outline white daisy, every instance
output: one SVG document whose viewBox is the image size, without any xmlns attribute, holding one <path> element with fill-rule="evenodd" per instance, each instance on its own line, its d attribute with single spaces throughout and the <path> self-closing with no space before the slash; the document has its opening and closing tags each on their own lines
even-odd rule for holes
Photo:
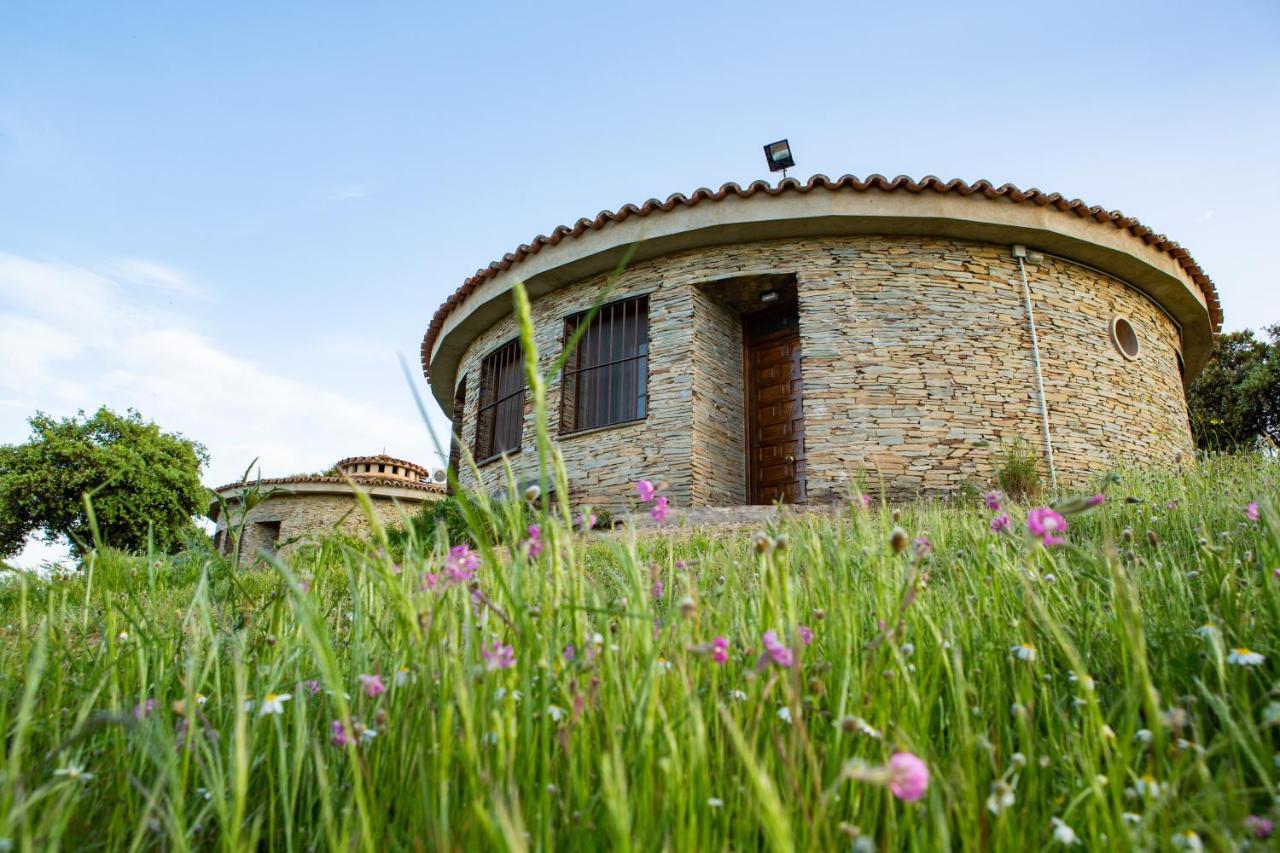
<svg viewBox="0 0 1280 853">
<path fill-rule="evenodd" d="M 278 715 L 283 713 L 283 703 L 291 699 L 291 694 L 281 694 L 269 693 L 264 696 L 258 715 Z"/>
<path fill-rule="evenodd" d="M 71 781 L 88 781 L 93 778 L 93 774 L 85 771 L 84 768 L 78 765 L 71 764 L 64 767 L 53 770 L 53 775 L 63 777 Z"/>
<path fill-rule="evenodd" d="M 559 722 L 565 717 L 565 710 L 553 704 L 552 705 L 548 705 L 546 713 L 554 722 Z"/>
<path fill-rule="evenodd" d="M 1265 657 L 1261 654 L 1244 647 L 1233 649 L 1228 655 L 1227 660 L 1229 663 L 1242 666 L 1259 666 L 1265 661 Z"/>
<path fill-rule="evenodd" d="M 792 715 L 789 707 L 783 706 L 778 709 L 777 714 L 778 718 L 788 724 L 792 724 Z"/>
<path fill-rule="evenodd" d="M 744 691 L 735 689 L 729 692 L 730 698 L 736 701 L 743 701 L 747 700 L 748 696 Z"/>
<path fill-rule="evenodd" d="M 1173 836 L 1171 840 L 1174 847 L 1185 850 L 1194 851 L 1203 851 L 1203 845 L 1201 840 L 1197 833 L 1192 830 L 1188 829 Z"/>
<path fill-rule="evenodd" d="M 197 694 L 195 698 L 197 705 L 202 706 L 206 704 L 209 698 L 203 694 Z"/>
<path fill-rule="evenodd" d="M 1143 728 L 1136 731 L 1134 739 L 1141 743 L 1146 744 L 1150 743 L 1153 739 L 1153 733 L 1148 729 Z"/>
<path fill-rule="evenodd" d="M 1079 843 L 1079 839 L 1070 826 L 1057 817 L 1050 819 L 1053 827 L 1053 835 L 1054 839 L 1065 846 L 1071 846 Z"/>
<path fill-rule="evenodd" d="M 407 667 L 400 667 L 395 674 L 395 682 L 397 686 L 404 686 L 412 680 L 412 671 Z"/>
<path fill-rule="evenodd" d="M 992 786 L 992 792 L 986 802 L 987 809 L 992 813 L 998 815 L 1004 810 L 1014 805 L 1016 798 L 1013 788 L 1003 781 L 997 781 Z"/>
<path fill-rule="evenodd" d="M 1010 648 L 1010 652 L 1017 658 L 1024 661 L 1033 662 L 1036 660 L 1037 654 L 1035 647 L 1028 643 L 1021 643 Z"/>
<path fill-rule="evenodd" d="M 1161 793 L 1161 785 L 1155 778 L 1150 775 L 1143 775 L 1135 784 L 1135 788 L 1138 794 L 1148 799 L 1155 799 L 1159 797 Z"/>
</svg>

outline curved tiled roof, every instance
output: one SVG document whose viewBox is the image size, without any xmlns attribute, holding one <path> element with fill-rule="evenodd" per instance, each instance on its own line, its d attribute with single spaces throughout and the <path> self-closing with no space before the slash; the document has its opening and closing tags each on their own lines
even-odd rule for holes
<svg viewBox="0 0 1280 853">
<path fill-rule="evenodd" d="M 387 464 L 410 468 L 425 474 L 429 473 L 427 468 L 416 463 L 382 454 L 368 456 L 359 456 L 344 458 L 335 463 L 333 467 L 340 469 L 350 464 Z"/>
<path fill-rule="evenodd" d="M 260 484 L 265 485 L 283 485 L 303 483 L 346 484 L 350 481 L 363 486 L 384 486 L 410 489 L 443 494 L 446 490 L 444 485 L 431 482 L 421 482 L 382 475 L 356 474 L 349 477 L 310 475 L 258 479 L 234 482 L 217 487 L 212 491 L 219 492 Z"/>
<path fill-rule="evenodd" d="M 808 193 L 818 189 L 864 191 L 872 189 L 889 192 L 956 194 L 963 196 L 981 195 L 989 199 L 1003 199 L 1016 203 L 1055 208 L 1063 213 L 1111 225 L 1174 259 L 1204 295 L 1214 336 L 1221 331 L 1222 311 L 1215 286 L 1185 248 L 1131 217 L 1055 193 L 1046 193 L 1037 189 L 1022 190 L 1010 184 L 996 186 L 984 179 L 971 184 L 959 180 L 944 181 L 931 175 L 917 181 L 903 175 L 890 179 L 874 174 L 863 180 L 848 174 L 835 179 L 819 174 L 802 183 L 794 178 L 785 179 L 774 186 L 763 180 L 755 181 L 744 189 L 736 183 L 726 183 L 717 190 L 699 188 L 690 195 L 675 194 L 662 201 L 651 199 L 639 206 L 628 204 L 615 211 L 602 211 L 593 219 L 580 219 L 572 226 L 559 226 L 548 236 L 540 235 L 470 276 L 435 312 L 421 347 L 421 360 L 424 373 L 428 375 L 431 351 L 448 315 L 466 300 L 478 286 L 545 248 L 632 217 L 644 217 L 682 207 L 692 207 L 705 202 L 718 202 L 730 196 L 746 199 L 759 194 L 775 196 L 790 192 Z"/>
</svg>

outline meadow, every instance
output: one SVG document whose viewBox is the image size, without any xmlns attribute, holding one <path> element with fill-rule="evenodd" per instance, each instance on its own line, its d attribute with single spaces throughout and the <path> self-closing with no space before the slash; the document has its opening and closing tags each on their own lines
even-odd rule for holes
<svg viewBox="0 0 1280 853">
<path fill-rule="evenodd" d="M 1050 846 L 1222 849 L 1260 842 L 1276 812 L 1280 710 L 1275 674 L 1280 606 L 1280 529 L 1275 514 L 1280 464 L 1264 457 L 1219 457 L 1177 474 L 1129 472 L 1105 480 L 1104 500 L 1059 503 L 1067 529 L 1028 532 L 1029 507 L 1004 502 L 994 511 L 982 499 L 889 507 L 855 501 L 839 515 L 788 517 L 767 531 L 682 532 L 677 506 L 657 532 L 584 533 L 575 519 L 518 501 L 478 508 L 496 515 L 469 546 L 330 539 L 248 572 L 197 546 L 173 557 L 91 552 L 82 570 L 45 579 L 16 574 L 0 591 L 0 728 L 5 732 L 0 838 L 8 849 L 478 849 L 1012 849 Z"/>
<path fill-rule="evenodd" d="M 335 535 L 242 570 L 201 541 L 174 555 L 89 550 L 81 568 L 47 577 L 8 571 L 0 590 L 0 849 L 315 850 L 341 849 L 806 850 L 1232 849 L 1270 844 L 1280 777 L 1280 463 L 1274 455 L 1211 456 L 1177 470 L 1143 468 L 1106 474 L 1079 494 L 1019 502 L 997 493 L 892 506 L 857 493 L 837 514 L 787 515 L 761 530 L 687 531 L 657 472 L 636 487 L 636 508 L 664 518 L 654 530 L 589 531 L 588 510 L 548 496 L 569 494 L 547 427 L 544 379 L 530 371 L 541 485 L 500 502 L 479 494 L 461 503 L 464 526 L 383 531 L 364 542 Z M 522 291 L 516 289 L 527 353 L 534 349 Z"/>
</svg>

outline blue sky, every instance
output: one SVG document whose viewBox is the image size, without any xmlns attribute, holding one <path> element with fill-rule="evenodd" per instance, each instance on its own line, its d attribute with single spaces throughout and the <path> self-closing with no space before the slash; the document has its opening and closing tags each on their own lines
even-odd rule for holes
<svg viewBox="0 0 1280 853">
<path fill-rule="evenodd" d="M 1054 190 L 1139 217 L 1188 247 L 1220 287 L 1229 329 L 1280 322 L 1280 288 L 1274 272 L 1274 200 L 1280 192 L 1280 5 L 1273 2 L 1156 4 L 565 3 L 528 5 L 349 3 L 8 3 L 0 7 L 0 443 L 26 438 L 25 418 L 38 408 L 60 415 L 99 405 L 127 406 L 209 444 L 211 486 L 231 479 L 256 456 L 265 475 L 318 469 L 345 455 L 383 450 L 430 463 L 432 453 L 396 359 L 413 362 L 432 311 L 468 274 L 535 235 L 600 210 L 700 186 L 768 177 L 759 146 L 784 136 L 792 140 L 799 174 L 932 174 Z"/>
</svg>

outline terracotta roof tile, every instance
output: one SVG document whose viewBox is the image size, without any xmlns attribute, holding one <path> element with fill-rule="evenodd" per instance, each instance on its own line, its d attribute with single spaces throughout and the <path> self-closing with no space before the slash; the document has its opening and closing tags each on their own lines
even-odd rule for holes
<svg viewBox="0 0 1280 853">
<path fill-rule="evenodd" d="M 351 475 L 350 480 L 362 486 L 386 486 L 412 489 L 432 493 L 444 494 L 447 488 L 442 484 L 408 480 L 401 478 L 369 474 Z M 259 483 L 263 485 L 282 485 L 308 483 L 345 484 L 349 478 L 336 476 L 292 476 L 290 477 L 268 478 L 228 483 L 212 490 L 216 492 L 249 486 Z"/>
<path fill-rule="evenodd" d="M 580 219 L 571 227 L 559 226 L 548 235 L 539 235 L 468 278 L 435 312 L 421 347 L 421 360 L 424 374 L 429 374 L 430 353 L 448 315 L 481 284 L 547 247 L 632 217 L 645 217 L 657 212 L 667 212 L 678 207 L 693 207 L 704 202 L 718 202 L 731 195 L 746 199 L 761 193 L 772 196 L 790 192 L 808 193 L 816 189 L 865 191 L 871 189 L 887 191 L 954 193 L 964 196 L 980 194 L 989 199 L 1005 198 L 1015 203 L 1031 203 L 1112 225 L 1175 259 L 1204 295 L 1215 337 L 1221 331 L 1222 310 L 1215 286 L 1187 251 L 1177 243 L 1117 210 L 1111 211 L 1074 199 L 1032 188 L 1025 191 L 1007 183 L 997 187 L 985 179 L 969 184 L 961 180 L 943 181 L 933 175 L 917 181 L 905 175 L 890 179 L 874 174 L 863 180 L 848 174 L 835 179 L 819 174 L 802 183 L 794 178 L 786 178 L 775 186 L 763 180 L 756 181 L 744 188 L 730 181 L 716 190 L 701 187 L 688 196 L 677 193 L 662 201 L 651 199 L 638 206 L 627 203 L 616 211 L 604 210 L 592 219 Z"/>
</svg>

